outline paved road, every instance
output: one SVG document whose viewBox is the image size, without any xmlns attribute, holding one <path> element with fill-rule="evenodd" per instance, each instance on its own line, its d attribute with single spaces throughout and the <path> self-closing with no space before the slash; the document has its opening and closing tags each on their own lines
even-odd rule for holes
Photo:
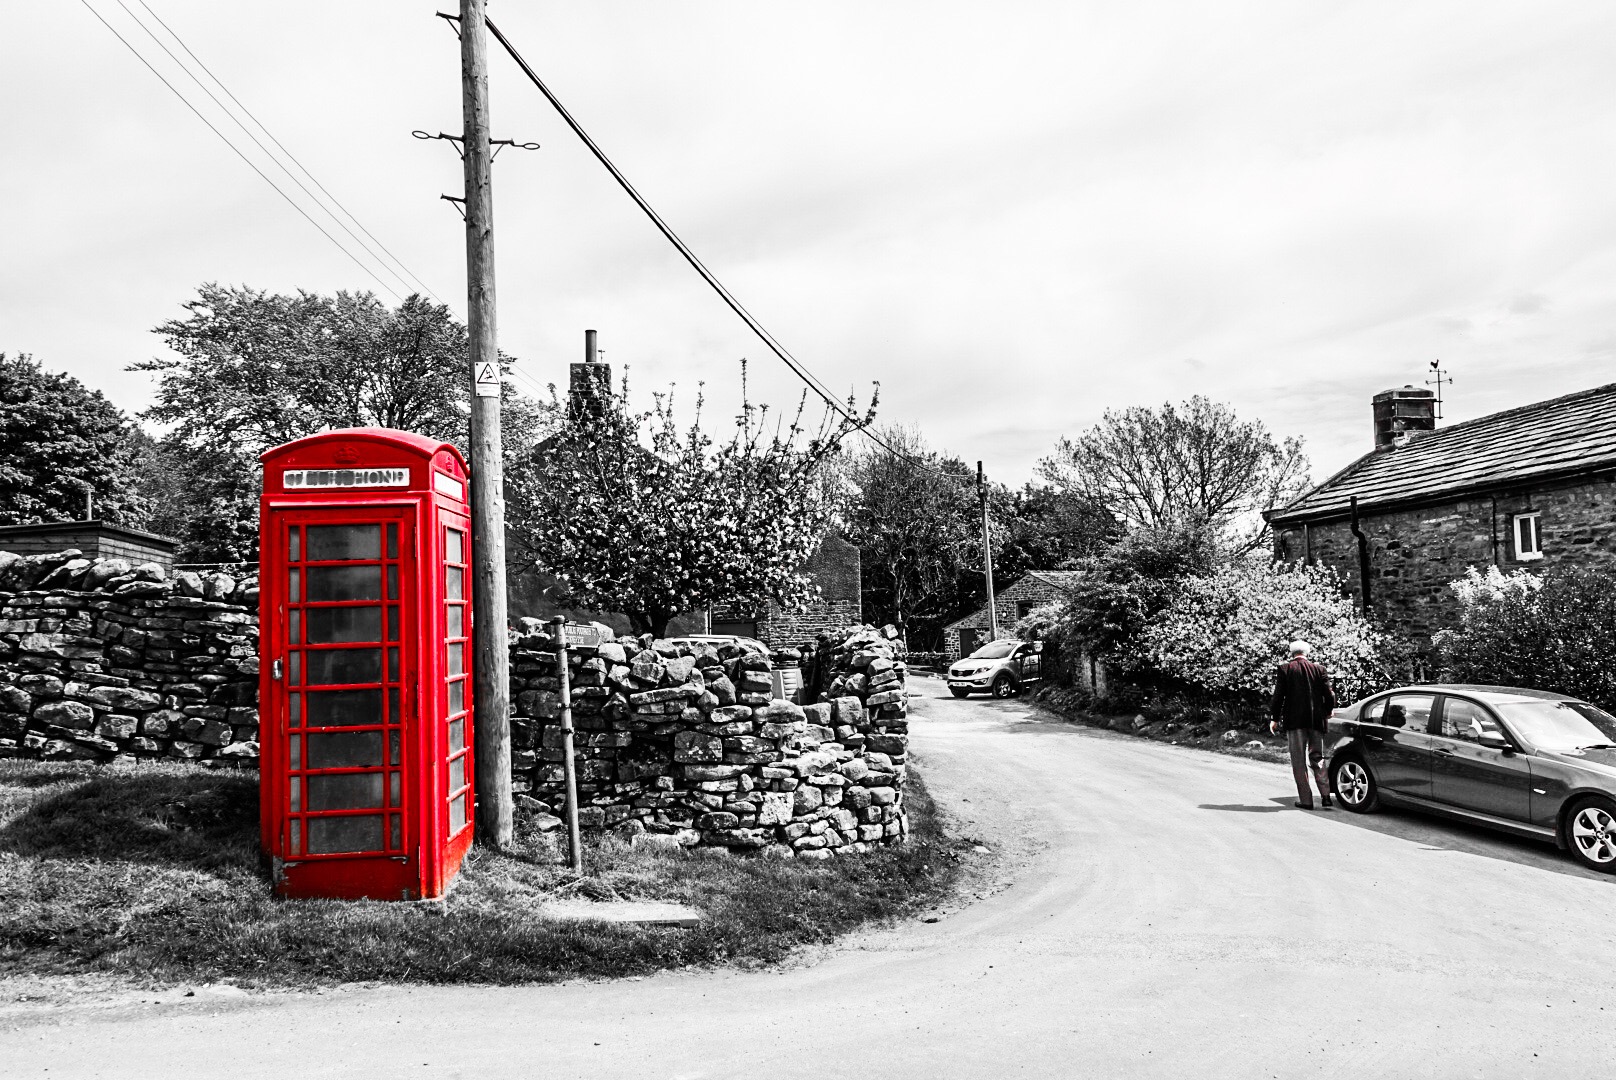
<svg viewBox="0 0 1616 1080">
<path fill-rule="evenodd" d="M 357 990 L 306 996 L 57 1011 L 0 1031 L 0 1074 L 9 1077 L 591 1077 L 1272 1077 L 1563 1077 L 1616 1075 L 1613 907 L 1616 883 L 1575 868 L 1551 849 L 1405 815 L 1308 814 L 1288 808 L 1288 770 L 1268 764 L 1153 744 L 1062 723 L 1019 702 L 951 701 L 927 681 L 913 746 L 941 802 L 1000 855 L 1011 884 L 930 924 L 916 922 L 865 936 L 814 964 L 763 973 L 676 974 L 639 981 L 530 988 Z"/>
</svg>

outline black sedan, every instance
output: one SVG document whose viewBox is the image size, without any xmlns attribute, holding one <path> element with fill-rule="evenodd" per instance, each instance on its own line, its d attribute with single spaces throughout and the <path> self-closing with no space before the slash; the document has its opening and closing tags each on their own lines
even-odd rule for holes
<svg viewBox="0 0 1616 1080">
<path fill-rule="evenodd" d="M 1524 836 L 1552 841 L 1590 869 L 1616 873 L 1616 719 L 1593 705 L 1562 695 L 1515 688 L 1467 685 L 1415 685 L 1379 693 L 1332 714 L 1329 765 L 1332 784 L 1344 808 L 1366 813 L 1383 804 L 1403 806 L 1466 820 Z"/>
</svg>

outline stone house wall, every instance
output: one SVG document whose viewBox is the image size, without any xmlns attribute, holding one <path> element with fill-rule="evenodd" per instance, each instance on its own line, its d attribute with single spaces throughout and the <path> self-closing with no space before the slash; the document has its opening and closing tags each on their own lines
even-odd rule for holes
<svg viewBox="0 0 1616 1080">
<path fill-rule="evenodd" d="M 814 641 L 820 633 L 833 634 L 845 628 L 863 624 L 861 552 L 858 546 L 836 535 L 828 535 L 800 569 L 819 587 L 821 597 L 798 612 L 772 603 L 763 611 L 721 606 L 715 607 L 712 616 L 715 627 L 721 623 L 752 623 L 756 638 L 775 650 L 799 646 Z"/>
<path fill-rule="evenodd" d="M 1506 573 L 1523 567 L 1536 573 L 1555 566 L 1616 562 L 1616 480 L 1597 479 L 1505 490 L 1417 507 L 1360 513 L 1360 527 L 1369 540 L 1371 608 L 1389 628 L 1420 642 L 1428 641 L 1432 633 L 1457 622 L 1458 605 L 1448 584 L 1463 577 L 1468 568 L 1495 565 Z M 1333 567 L 1342 576 L 1344 589 L 1353 596 L 1361 596 L 1358 547 L 1347 520 L 1289 526 L 1275 531 L 1275 556 L 1286 561 L 1311 561 Z M 1530 512 L 1540 513 L 1542 559 L 1520 561 L 1514 547 L 1512 516 Z"/>
<path fill-rule="evenodd" d="M 994 600 L 1001 636 L 1008 634 L 1026 611 L 1063 598 L 1067 595 L 1066 590 L 1050 581 L 1029 573 L 997 593 Z M 943 630 L 943 652 L 948 661 L 956 660 L 970 651 L 962 648 L 962 630 L 981 631 L 979 644 L 985 643 L 990 626 L 988 607 L 984 604 L 980 609 L 948 626 Z"/>
</svg>

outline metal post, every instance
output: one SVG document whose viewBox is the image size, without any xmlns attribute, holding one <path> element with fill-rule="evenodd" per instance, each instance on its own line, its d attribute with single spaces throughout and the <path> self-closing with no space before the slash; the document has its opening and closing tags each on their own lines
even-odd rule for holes
<svg viewBox="0 0 1616 1080">
<path fill-rule="evenodd" d="M 984 549 L 984 563 L 990 627 L 990 640 L 998 640 L 999 630 L 994 589 L 993 568 L 989 519 L 988 501 L 984 476 L 983 463 L 978 461 L 977 484 L 982 522 L 982 538 Z"/>
<path fill-rule="evenodd" d="M 496 334 L 489 111 L 484 0 L 461 0 L 460 29 L 463 91 L 465 206 L 467 248 L 468 330 L 472 385 L 471 426 L 472 537 L 476 814 L 478 841 L 502 849 L 514 838 L 509 713 L 510 698 L 501 430 L 500 426 L 501 382 Z"/>
<path fill-rule="evenodd" d="M 563 762 L 566 793 L 566 815 L 572 872 L 579 875 L 583 874 L 577 790 L 568 648 L 565 632 L 565 617 L 557 616 L 552 621 L 557 651 Z"/>
</svg>

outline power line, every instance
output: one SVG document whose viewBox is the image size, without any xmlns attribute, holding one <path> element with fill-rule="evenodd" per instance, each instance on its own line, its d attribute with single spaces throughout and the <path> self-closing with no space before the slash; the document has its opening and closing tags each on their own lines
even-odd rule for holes
<svg viewBox="0 0 1616 1080">
<path fill-rule="evenodd" d="M 874 433 L 845 406 L 761 324 L 717 278 L 634 187 L 577 121 L 491 20 L 486 20 L 489 31 L 592 154 L 608 171 L 620 186 L 692 267 L 777 357 L 830 407 L 850 422 L 867 437 L 895 454 L 910 457 L 891 446 Z"/>
<path fill-rule="evenodd" d="M 385 260 L 366 244 L 364 240 L 345 224 L 341 218 L 322 203 L 318 197 L 265 145 L 219 98 L 140 18 L 121 0 L 114 0 L 118 5 L 134 23 L 142 29 L 147 35 L 208 97 L 254 144 L 277 167 L 326 215 L 370 256 L 382 270 L 391 275 L 407 290 L 413 291 L 413 287 L 405 276 L 388 266 Z M 284 148 L 279 143 L 245 107 L 240 105 L 239 100 L 198 60 L 197 62 L 209 76 L 253 121 L 285 154 Z M 173 31 L 166 24 L 162 24 L 186 52 L 195 59 L 195 55 Z M 141 0 L 142 5 L 149 13 L 151 9 Z M 316 186 L 324 192 L 325 189 L 315 181 Z M 346 215 L 346 211 L 338 202 L 338 206 Z M 304 168 L 292 158 L 300 169 Z M 162 21 L 152 13 L 161 25 Z M 292 157 L 288 152 L 287 157 Z"/>
<path fill-rule="evenodd" d="M 114 27 L 86 0 L 79 1 L 145 66 L 222 141 L 289 204 L 335 246 L 345 254 L 383 289 L 401 301 L 402 297 L 357 256 L 333 236 L 261 169 L 166 78 Z"/>
<path fill-rule="evenodd" d="M 240 101 L 171 27 L 143 0 L 137 1 L 208 76 L 253 123 L 339 210 L 423 291 L 439 302 L 444 303 L 432 289 L 364 226 L 269 130 L 245 104 Z"/>
</svg>

